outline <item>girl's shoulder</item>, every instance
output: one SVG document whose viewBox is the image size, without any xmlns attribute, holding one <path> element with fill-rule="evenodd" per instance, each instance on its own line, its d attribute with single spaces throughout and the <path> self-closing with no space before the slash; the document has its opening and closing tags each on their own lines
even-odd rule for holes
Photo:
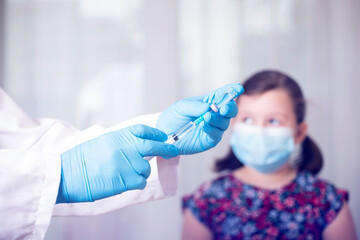
<svg viewBox="0 0 360 240">
<path fill-rule="evenodd" d="M 305 194 L 311 193 L 315 194 L 318 198 L 327 199 L 331 201 L 335 197 L 344 201 L 349 201 L 349 193 L 347 190 L 336 187 L 333 183 L 329 181 L 316 176 L 307 171 L 303 171 L 298 173 L 293 185 L 291 186 L 293 191 L 297 192 L 301 192 Z"/>
<path fill-rule="evenodd" d="M 345 202 L 349 202 L 349 193 L 347 190 L 339 188 L 329 181 L 316 176 L 308 172 L 304 171 L 299 173 L 296 178 L 294 182 L 293 189 L 289 189 L 291 193 L 291 198 L 295 199 L 295 203 L 296 208 L 304 212 L 308 211 L 317 216 L 317 222 L 324 227 L 330 223 L 335 219 L 339 212 L 342 208 Z"/>
<path fill-rule="evenodd" d="M 182 209 L 184 212 L 187 208 L 192 212 L 197 219 L 207 225 L 211 223 L 211 217 L 209 217 L 209 212 L 214 206 L 215 202 L 231 202 L 232 196 L 232 191 L 240 191 L 235 180 L 231 173 L 227 173 L 219 176 L 200 185 L 193 193 L 183 196 L 182 201 Z"/>
<path fill-rule="evenodd" d="M 231 173 L 227 173 L 219 176 L 214 179 L 207 181 L 202 184 L 192 193 L 184 196 L 183 198 L 183 202 L 185 202 L 190 199 L 202 199 L 204 200 L 208 198 L 221 198 L 226 196 L 228 192 L 237 187 L 235 182 Z"/>
</svg>

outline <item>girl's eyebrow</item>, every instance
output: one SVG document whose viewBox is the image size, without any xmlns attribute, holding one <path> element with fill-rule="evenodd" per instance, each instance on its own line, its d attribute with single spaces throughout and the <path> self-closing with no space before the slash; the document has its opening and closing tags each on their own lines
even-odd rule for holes
<svg viewBox="0 0 360 240">
<path fill-rule="evenodd" d="M 288 118 L 288 115 L 284 113 L 276 112 L 272 112 L 266 115 L 269 116 L 281 116 L 287 118 Z"/>
<path fill-rule="evenodd" d="M 247 114 L 251 114 L 253 113 L 247 110 L 243 111 L 245 110 L 240 110 L 239 108 L 239 113 L 243 114 L 243 113 Z"/>
<path fill-rule="evenodd" d="M 288 115 L 286 113 L 276 112 L 271 112 L 269 113 L 268 113 L 264 116 L 269 117 L 274 116 L 278 116 L 286 118 L 288 118 Z M 252 115 L 255 114 L 250 111 L 246 111 L 248 110 L 244 111 L 240 111 L 238 112 L 238 116 L 248 115 Z"/>
<path fill-rule="evenodd" d="M 241 111 L 239 110 L 238 114 L 240 115 L 241 114 L 253 114 L 249 111 Z"/>
</svg>

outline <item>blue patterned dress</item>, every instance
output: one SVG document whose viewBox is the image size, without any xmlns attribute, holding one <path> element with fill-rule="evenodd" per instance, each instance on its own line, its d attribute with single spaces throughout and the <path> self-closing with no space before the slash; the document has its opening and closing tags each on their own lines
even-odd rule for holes
<svg viewBox="0 0 360 240">
<path fill-rule="evenodd" d="M 308 172 L 303 171 L 297 174 L 296 178 L 289 184 L 277 190 L 269 190 L 263 189 L 246 184 L 236 178 L 232 173 L 219 177 L 212 181 L 204 184 L 193 194 L 183 197 L 183 210 L 189 209 L 195 217 L 207 227 L 213 234 L 214 239 L 224 240 L 237 239 L 321 239 L 323 232 L 327 225 L 334 220 L 342 207 L 344 202 L 348 200 L 348 192 L 344 190 L 340 190 L 336 188 L 331 184 L 314 176 Z"/>
</svg>

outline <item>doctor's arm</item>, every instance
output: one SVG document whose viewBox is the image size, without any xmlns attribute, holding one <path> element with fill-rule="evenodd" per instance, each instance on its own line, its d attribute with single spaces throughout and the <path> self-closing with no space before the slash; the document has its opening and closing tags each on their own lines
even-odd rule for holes
<svg viewBox="0 0 360 240">
<path fill-rule="evenodd" d="M 62 181 L 70 177 L 70 184 L 66 189 L 72 189 L 72 196 L 66 200 L 64 200 L 63 182 L 60 186 L 58 199 L 57 203 L 70 202 L 70 204 L 57 204 L 54 208 L 54 216 L 81 215 L 92 215 L 101 214 L 132 205 L 175 195 L 177 187 L 177 175 L 178 157 L 173 158 L 166 160 L 160 157 L 152 159 L 149 163 L 143 159 L 143 156 L 152 155 L 157 155 L 155 145 L 147 145 L 146 141 L 141 139 L 136 138 L 133 134 L 140 135 L 144 133 L 147 126 L 130 124 L 138 124 L 144 122 L 155 123 L 157 118 L 157 115 L 143 116 L 123 123 L 108 129 L 109 132 L 93 139 L 87 142 L 81 143 L 63 154 L 62 161 L 65 178 L 62 177 Z M 84 170 L 80 170 L 73 171 L 74 167 L 86 165 L 85 174 L 79 178 L 78 172 L 84 172 Z M 128 142 L 135 142 L 139 147 L 135 149 L 127 145 Z M 65 160 L 77 164 L 64 165 Z M 77 158 L 78 151 L 82 151 L 81 155 L 84 158 Z M 143 149 L 147 149 L 148 154 L 140 154 Z M 149 129 L 159 134 L 161 132 L 155 129 Z M 89 181 L 84 185 L 84 178 Z M 164 153 L 163 146 L 159 151 Z M 166 139 L 166 135 L 162 136 L 162 140 Z M 169 145 L 169 146 L 176 150 L 176 147 Z M 123 133 L 127 134 L 125 140 L 124 137 Z M 111 185 L 113 181 L 118 183 Z M 143 189 L 144 190 L 134 190 L 132 189 Z M 174 153 L 174 149 L 169 151 Z M 108 178 L 113 178 L 110 182 Z M 122 177 L 117 178 L 118 174 Z M 141 136 L 145 138 L 150 136 Z M 86 189 L 87 185 L 90 191 Z M 129 125 L 130 127 L 122 128 Z M 86 160 L 85 164 L 82 159 Z M 88 202 L 92 200 L 96 202 Z M 120 130 L 113 130 L 121 128 Z"/>
<path fill-rule="evenodd" d="M 187 135 L 179 144 L 175 144 L 179 149 L 181 154 L 192 154 L 205 151 L 215 146 L 221 139 L 224 132 L 228 127 L 230 119 L 236 116 L 237 112 L 237 107 L 236 102 L 232 101 L 220 108 L 218 113 L 208 112 L 212 103 L 218 101 L 229 88 L 233 88 L 237 95 L 242 93 L 244 88 L 239 84 L 229 84 L 202 96 L 185 99 L 179 101 L 172 105 L 159 115 L 156 121 L 156 127 L 169 135 L 173 133 L 191 121 L 203 115 L 204 115 L 204 122 L 198 127 Z M 138 197 L 138 191 L 129 191 L 117 196 L 109 197 L 111 199 L 99 199 L 107 196 L 100 192 L 101 197 L 99 198 L 92 198 L 94 191 L 86 191 L 86 193 L 90 192 L 90 194 L 80 194 L 81 198 L 75 196 L 74 201 L 70 201 L 66 200 L 65 202 L 71 202 L 95 200 L 100 200 L 90 204 L 88 203 L 64 205 L 56 205 L 54 215 L 65 215 L 69 214 L 76 215 L 88 214 L 88 208 L 92 214 L 107 212 L 112 203 L 116 203 L 120 207 L 122 203 L 133 204 L 155 199 L 152 196 L 158 196 L 159 191 L 161 196 L 170 196 L 165 192 L 170 192 L 170 195 L 175 194 L 176 187 L 176 171 L 177 159 L 171 160 L 165 160 L 157 157 L 158 168 L 154 165 L 154 161 L 150 161 L 151 166 L 151 174 L 148 180 L 145 189 L 151 192 L 155 190 L 157 193 L 147 194 L 142 194 L 143 197 Z M 95 141 L 95 144 L 79 145 L 80 149 L 90 149 L 83 154 L 85 159 L 91 160 L 86 162 L 86 166 L 97 160 L 102 155 L 95 154 L 96 157 L 92 161 L 91 153 L 88 157 L 88 152 L 92 153 L 94 146 L 101 145 L 105 141 Z M 74 161 L 63 158 L 63 171 L 67 172 L 64 166 L 64 160 L 71 163 L 78 161 L 75 153 Z M 151 179 L 155 179 L 163 185 L 154 187 Z M 121 141 L 126 146 L 126 141 L 115 140 L 119 137 L 113 137 L 118 146 Z M 114 143 L 107 141 L 106 147 L 99 147 L 106 149 Z M 76 170 L 72 178 L 78 182 Z M 91 190 L 92 186 L 91 181 L 90 184 L 86 184 Z M 138 157 L 130 154 L 134 160 Z M 105 150 L 104 155 L 111 151 Z M 103 171 L 103 175 L 107 176 L 106 171 Z M 87 176 L 84 181 L 80 180 L 79 182 L 86 182 Z M 151 155 L 158 155 L 155 151 Z M 78 151 L 76 146 L 74 153 Z M 95 169 L 97 168 L 96 164 L 93 164 Z M 145 144 L 137 144 L 136 145 L 142 146 Z M 126 154 L 126 150 L 121 152 Z M 80 166 L 85 164 L 75 164 Z M 82 191 L 72 191 L 75 193 Z M 63 201 L 62 196 L 59 200 Z M 62 183 L 59 189 L 62 189 Z M 63 193 L 67 191 L 58 191 Z M 139 161 L 143 160 L 142 157 Z M 84 172 L 83 170 L 78 172 Z"/>
<path fill-rule="evenodd" d="M 43 238 L 50 221 L 52 214 L 64 216 L 69 215 L 88 215 L 104 213 L 135 204 L 171 196 L 176 194 L 178 158 L 167 160 L 157 157 L 150 161 L 150 175 L 147 180 L 147 186 L 142 190 L 127 191 L 117 195 L 103 199 L 102 198 L 110 195 L 98 195 L 98 201 L 72 204 L 57 204 L 54 209 L 55 201 L 62 202 L 64 198 L 59 199 L 58 194 L 62 161 L 60 156 L 64 153 L 75 152 L 71 150 L 93 139 L 135 124 L 144 124 L 158 128 L 167 134 L 171 134 L 190 120 L 194 120 L 209 110 L 210 104 L 229 87 L 226 86 L 199 97 L 184 100 L 174 104 L 158 117 L 158 115 L 143 116 L 107 129 L 95 126 L 83 131 L 78 131 L 70 125 L 58 120 L 48 119 L 34 120 L 29 117 L 0 89 L 0 172 L 1 179 L 0 192 L 2 197 L 0 207 L 0 223 L 2 227 L 0 231 L 0 238 L 21 238 L 28 236 L 38 239 Z M 210 113 L 205 116 L 205 121 L 178 146 L 182 154 L 192 154 L 210 149 L 220 141 L 223 133 L 228 127 L 230 119 L 236 115 L 237 111 L 236 105 L 233 101 L 220 109 L 219 113 Z M 243 91 L 242 87 L 238 84 L 233 84 L 239 94 Z M 71 200 L 65 198 L 65 203 Z M 138 135 L 130 131 L 132 135 Z M 87 198 L 91 201 L 95 198 Z M 145 177 L 149 176 L 146 172 Z"/>
<path fill-rule="evenodd" d="M 92 127 L 83 131 L 78 131 L 70 125 L 59 120 L 47 119 L 34 120 L 27 116 L 0 88 L 0 222 L 0 239 L 15 239 L 27 237 L 37 239 L 42 239 L 50 222 L 53 212 L 58 215 L 86 215 L 103 213 L 138 203 L 162 198 L 174 195 L 176 191 L 177 170 L 178 158 L 166 160 L 159 158 L 155 158 L 150 162 L 151 172 L 144 190 L 134 190 L 128 195 L 124 193 L 97 203 L 79 204 L 77 208 L 74 204 L 59 204 L 54 207 L 58 194 L 61 169 L 61 154 L 79 144 L 107 133 L 121 129 L 134 124 L 142 123 L 155 126 L 158 115 L 143 116 L 107 129 L 97 126 Z"/>
</svg>

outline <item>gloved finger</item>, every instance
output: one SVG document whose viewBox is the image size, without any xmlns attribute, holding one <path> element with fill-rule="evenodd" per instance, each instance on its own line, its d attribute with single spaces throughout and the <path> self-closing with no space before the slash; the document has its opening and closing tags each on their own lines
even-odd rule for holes
<svg viewBox="0 0 360 240">
<path fill-rule="evenodd" d="M 138 154 L 136 155 L 138 156 L 129 157 L 128 159 L 132 167 L 137 174 L 142 176 L 147 179 L 149 176 L 151 172 L 151 168 L 149 162 L 147 161 L 142 157 Z"/>
<path fill-rule="evenodd" d="M 228 91 L 229 88 L 233 88 L 238 94 L 237 96 L 238 96 L 244 92 L 244 89 L 242 85 L 238 83 L 231 83 L 233 84 L 228 84 L 213 91 L 203 96 L 203 101 L 210 103 L 214 103 L 220 100 L 221 97 L 223 97 L 224 93 Z"/>
<path fill-rule="evenodd" d="M 115 170 L 118 173 L 111 173 L 111 171 L 115 171 L 113 166 L 110 170 L 109 169 L 110 173 L 106 175 L 120 175 L 119 182 L 120 180 L 119 184 L 121 185 L 121 180 L 126 190 L 128 187 L 126 181 L 125 183 L 125 179 L 126 179 L 130 181 L 134 181 L 131 179 L 137 178 L 136 174 L 137 175 L 144 177 L 145 179 L 149 177 L 151 171 L 150 164 L 146 160 L 141 157 L 135 149 L 126 149 L 128 150 L 118 151 L 115 154 L 114 159 L 121 159 L 121 161 L 117 161 L 117 165 L 115 165 Z"/>
<path fill-rule="evenodd" d="M 126 187 L 125 188 L 126 190 L 124 191 L 131 190 L 140 189 L 144 189 L 146 185 L 146 178 L 142 177 L 144 176 L 139 175 L 134 172 L 126 174 L 126 177 L 122 177 L 122 179 Z"/>
<path fill-rule="evenodd" d="M 138 152 L 142 157 L 151 156 L 160 156 L 164 158 L 171 158 L 175 157 L 179 155 L 179 149 L 175 146 L 170 144 L 148 140 L 143 140 L 143 141 L 137 148 Z"/>
<path fill-rule="evenodd" d="M 143 177 L 137 174 L 134 170 L 130 163 L 124 158 L 124 153 L 120 151 L 113 152 L 113 157 L 116 161 L 112 164 L 107 164 L 102 167 L 100 176 L 93 180 L 96 180 L 95 185 L 96 186 L 95 191 L 91 191 L 91 196 L 93 201 L 107 197 L 119 194 L 128 190 L 134 188 L 134 186 L 139 184 L 138 177 Z"/>
<path fill-rule="evenodd" d="M 224 117 L 231 118 L 236 117 L 236 116 L 238 112 L 238 108 L 236 103 L 234 102 L 236 101 L 231 101 L 223 107 L 221 107 L 219 113 Z"/>
<path fill-rule="evenodd" d="M 231 83 L 233 84 L 228 84 L 216 90 L 215 91 L 215 97 L 223 96 L 223 94 L 229 90 L 231 88 L 232 88 L 237 92 L 237 96 L 238 96 L 244 92 L 244 90 L 243 86 L 239 83 Z"/>
<path fill-rule="evenodd" d="M 211 126 L 220 129 L 218 130 L 226 131 L 229 126 L 230 122 L 230 118 L 227 118 L 222 116 L 218 114 L 213 112 L 208 112 L 210 113 L 205 114 L 204 119 L 205 122 Z"/>
<path fill-rule="evenodd" d="M 209 124 L 205 123 L 202 127 L 203 128 L 203 132 L 205 132 L 208 137 L 207 139 L 207 143 L 208 145 L 213 147 L 217 145 L 218 141 L 219 143 L 221 139 L 224 132 L 225 131 L 223 131 L 216 127 L 214 127 Z"/>
<path fill-rule="evenodd" d="M 198 117 L 205 113 L 210 109 L 210 105 L 209 103 L 205 103 L 200 100 L 196 98 L 189 98 L 176 102 L 175 104 L 175 108 L 176 112 L 179 116 L 194 117 Z"/>
<path fill-rule="evenodd" d="M 167 140 L 167 135 L 162 131 L 158 129 L 154 128 L 145 125 L 137 124 L 139 125 L 134 125 L 129 127 L 129 131 L 135 136 L 142 139 L 154 140 L 155 141 L 160 141 L 162 142 Z"/>
</svg>

